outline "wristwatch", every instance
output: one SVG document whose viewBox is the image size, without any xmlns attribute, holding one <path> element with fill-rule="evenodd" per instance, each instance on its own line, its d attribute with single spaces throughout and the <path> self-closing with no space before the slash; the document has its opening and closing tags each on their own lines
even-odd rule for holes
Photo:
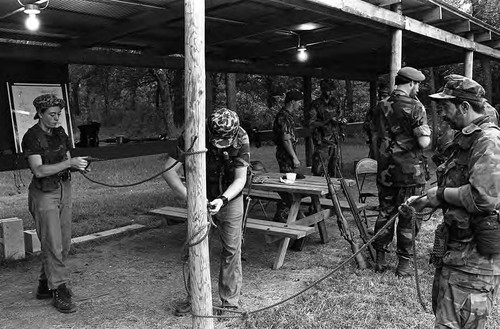
<svg viewBox="0 0 500 329">
<path fill-rule="evenodd" d="M 445 196 L 444 198 L 444 193 L 445 187 L 438 187 L 436 194 L 436 199 L 441 203 L 446 203 Z"/>
<path fill-rule="evenodd" d="M 222 200 L 223 204 L 222 207 L 226 206 L 227 205 L 229 201 L 227 197 L 223 195 L 219 195 L 218 197 L 217 195 L 217 198 Z"/>
</svg>

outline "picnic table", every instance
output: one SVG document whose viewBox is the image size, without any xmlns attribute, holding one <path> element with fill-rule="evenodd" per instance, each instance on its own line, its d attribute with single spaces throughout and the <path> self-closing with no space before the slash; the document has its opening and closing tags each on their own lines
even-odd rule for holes
<svg viewBox="0 0 500 329">
<path fill-rule="evenodd" d="M 324 198 L 328 193 L 328 188 L 324 177 L 306 175 L 304 179 L 298 179 L 292 184 L 285 184 L 279 180 L 285 174 L 279 173 L 264 173 L 266 179 L 261 183 L 253 183 L 249 195 L 253 199 L 280 201 L 279 192 L 291 193 L 293 200 L 286 223 L 275 222 L 271 220 L 259 219 L 248 217 L 245 228 L 262 232 L 266 235 L 266 242 L 279 242 L 278 251 L 272 269 L 279 269 L 283 265 L 287 250 L 291 239 L 302 241 L 307 236 L 316 232 L 316 226 L 322 243 L 328 243 L 328 234 L 326 229 L 325 220 L 335 214 L 330 199 Z M 168 206 L 150 210 L 150 213 L 166 216 L 169 224 L 184 222 L 187 217 L 187 210 L 183 208 Z M 311 206 L 312 211 L 306 216 L 301 210 L 301 206 Z M 340 192 L 341 187 L 339 179 L 333 178 L 334 188 Z M 341 209 L 349 209 L 347 202 L 341 200 Z M 354 180 L 346 180 L 348 186 L 355 185 Z M 358 208 L 363 209 L 364 205 L 359 203 Z M 248 189 L 244 189 L 244 194 L 248 194 Z"/>
<path fill-rule="evenodd" d="M 328 243 L 328 235 L 325 223 L 325 219 L 331 217 L 334 210 L 330 207 L 323 209 L 322 205 L 327 204 L 331 205 L 331 201 L 325 198 L 329 191 L 324 177 L 312 176 L 307 175 L 302 179 L 296 179 L 293 184 L 286 184 L 279 179 L 285 174 L 281 173 L 266 173 L 255 177 L 254 181 L 259 181 L 258 178 L 265 177 L 261 183 L 253 183 L 250 192 L 250 196 L 254 198 L 271 200 L 279 198 L 278 192 L 285 192 L 291 194 L 293 200 L 290 209 L 285 225 L 285 227 L 292 227 L 298 230 L 303 229 L 305 236 L 312 234 L 316 231 L 310 229 L 312 225 L 316 225 L 320 235 L 321 243 Z M 283 264 L 290 241 L 290 236 L 280 235 L 278 230 L 272 230 L 272 233 L 279 242 L 278 252 L 272 269 L 279 269 Z M 306 217 L 301 211 L 301 205 L 306 205 L 311 206 L 312 211 Z M 340 182 L 337 178 L 332 178 L 335 190 L 340 190 L 341 186 Z M 279 223 L 268 221 L 268 227 L 272 227 Z M 346 180 L 349 187 L 356 183 L 352 180 Z"/>
</svg>

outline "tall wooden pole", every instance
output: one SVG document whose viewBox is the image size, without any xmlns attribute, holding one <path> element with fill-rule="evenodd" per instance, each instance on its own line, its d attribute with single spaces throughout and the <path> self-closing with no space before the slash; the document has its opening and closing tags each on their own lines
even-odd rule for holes
<svg viewBox="0 0 500 329">
<path fill-rule="evenodd" d="M 473 67 L 474 51 L 470 50 L 469 50 L 465 52 L 464 69 L 464 76 L 471 79 L 473 78 Z M 467 36 L 467 39 L 474 41 L 474 34 L 470 32 Z"/>
<path fill-rule="evenodd" d="M 391 47 L 390 75 L 389 88 L 390 92 L 394 91 L 395 83 L 395 78 L 398 72 L 402 65 L 402 35 L 403 31 L 400 29 L 395 29 L 392 34 Z M 401 3 L 390 6 L 393 11 L 401 14 L 402 10 L 401 7 Z"/>
<path fill-rule="evenodd" d="M 486 98 L 491 105 L 492 101 L 492 79 L 491 64 L 489 59 L 488 58 L 484 58 L 481 62 L 482 62 L 483 72 L 485 77 L 484 86 L 486 94 Z"/>
<path fill-rule="evenodd" d="M 186 102 L 185 122 L 186 126 L 185 135 L 185 145 L 190 146 L 194 138 L 198 137 L 193 147 L 193 151 L 205 150 L 205 99 L 206 95 L 205 84 L 205 2 L 197 0 L 185 0 L 185 80 Z M 198 234 L 194 240 L 200 239 L 207 228 L 206 178 L 206 153 L 199 153 L 186 156 L 186 173 L 188 218 L 188 237 L 192 237 L 201 230 L 203 234 Z M 190 285 L 192 310 L 194 314 L 205 316 L 212 316 L 212 301 L 208 241 L 207 237 L 199 243 L 189 248 Z M 192 317 L 192 329 L 210 329 L 214 327 L 212 318 Z"/>
<path fill-rule="evenodd" d="M 312 100 L 312 81 L 310 76 L 303 76 L 303 93 L 304 97 L 303 101 L 303 105 L 304 121 L 307 123 L 310 117 L 311 106 Z M 314 147 L 311 135 L 312 131 L 305 137 L 305 152 L 306 166 L 308 167 L 312 165 L 312 156 Z M 311 128 L 306 124 L 303 126 L 306 128 Z"/>
</svg>

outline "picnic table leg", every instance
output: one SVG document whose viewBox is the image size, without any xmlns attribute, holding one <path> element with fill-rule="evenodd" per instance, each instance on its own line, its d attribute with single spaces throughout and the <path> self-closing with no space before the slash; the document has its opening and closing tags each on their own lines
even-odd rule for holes
<svg viewBox="0 0 500 329">
<path fill-rule="evenodd" d="M 286 237 L 281 240 L 278 248 L 278 252 L 272 269 L 279 269 L 283 264 L 286 253 L 290 242 L 290 238 Z M 287 220 L 287 224 L 290 224 L 296 221 L 298 213 L 300 209 L 301 198 L 300 195 L 292 194 L 293 198 L 293 202 L 290 208 L 289 214 Z"/>
<path fill-rule="evenodd" d="M 326 244 L 327 243 L 329 239 L 326 227 L 325 220 L 322 220 L 317 223 L 318 224 L 318 228 L 322 244 Z M 314 211 L 317 213 L 321 211 L 321 204 L 319 198 L 319 196 L 315 195 L 311 196 Z"/>
</svg>

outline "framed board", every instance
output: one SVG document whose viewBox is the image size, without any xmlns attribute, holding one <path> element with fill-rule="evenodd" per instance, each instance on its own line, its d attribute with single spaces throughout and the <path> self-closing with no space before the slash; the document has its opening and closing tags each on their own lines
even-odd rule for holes
<svg viewBox="0 0 500 329">
<path fill-rule="evenodd" d="M 21 143 L 24 135 L 30 127 L 31 128 L 37 122 L 34 118 L 36 111 L 32 101 L 37 97 L 43 94 L 55 94 L 56 96 L 65 100 L 66 106 L 63 110 L 58 124 L 63 127 L 70 139 L 72 147 L 74 148 L 74 142 L 68 98 L 68 89 L 66 84 L 41 84 L 19 83 L 13 83 L 7 82 L 7 89 L 8 91 L 15 145 L 17 154 L 23 152 Z"/>
</svg>

